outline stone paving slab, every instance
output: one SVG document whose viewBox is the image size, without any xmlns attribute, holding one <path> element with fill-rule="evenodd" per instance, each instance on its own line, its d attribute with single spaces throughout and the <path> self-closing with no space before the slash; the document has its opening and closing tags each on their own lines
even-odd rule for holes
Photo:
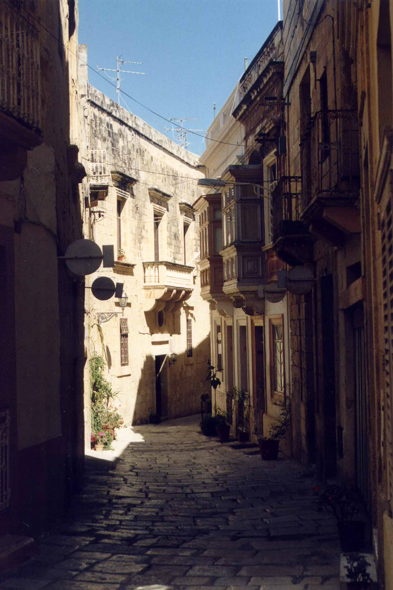
<svg viewBox="0 0 393 590">
<path fill-rule="evenodd" d="M 301 466 L 283 457 L 273 462 L 262 462 L 260 457 L 204 437 L 198 431 L 199 416 L 166 423 L 137 427 L 119 456 L 108 457 L 106 471 L 94 469 L 94 452 L 90 453 L 83 494 L 75 498 L 68 522 L 41 542 L 38 555 L 18 570 L 0 576 L 0 590 L 307 590 L 339 590 L 340 549 L 335 524 L 328 515 L 319 512 L 312 489 L 314 482 Z"/>
</svg>

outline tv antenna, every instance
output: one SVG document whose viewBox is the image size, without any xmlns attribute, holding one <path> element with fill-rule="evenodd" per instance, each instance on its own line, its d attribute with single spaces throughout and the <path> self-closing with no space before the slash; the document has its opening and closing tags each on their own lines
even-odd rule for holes
<svg viewBox="0 0 393 590">
<path fill-rule="evenodd" d="M 97 70 L 100 70 L 106 72 L 110 71 L 112 72 L 116 72 L 117 76 L 114 78 L 108 75 L 108 77 L 115 81 L 116 78 L 116 90 L 118 98 L 118 104 L 120 104 L 120 85 L 121 79 L 120 74 L 123 73 L 139 75 L 146 75 L 145 73 L 141 72 L 123 70 L 122 67 L 124 63 L 131 64 L 135 64 L 142 65 L 143 62 L 138 62 L 123 60 L 121 59 L 121 55 L 117 57 L 116 65 L 117 65 L 116 69 L 104 68 L 97 66 Z"/>
<path fill-rule="evenodd" d="M 168 119 L 172 122 L 180 122 L 177 126 L 173 128 L 166 128 L 165 126 L 165 131 L 174 131 L 177 136 L 177 140 L 181 142 L 181 146 L 187 150 L 188 149 L 187 132 L 203 132 L 203 129 L 191 129 L 183 127 L 183 122 L 190 120 L 199 120 L 195 117 L 181 118 L 175 118 L 177 117 Z"/>
</svg>

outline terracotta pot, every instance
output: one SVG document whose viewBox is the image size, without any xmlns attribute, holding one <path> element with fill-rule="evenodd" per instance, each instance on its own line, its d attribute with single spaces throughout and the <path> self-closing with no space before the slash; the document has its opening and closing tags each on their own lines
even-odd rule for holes
<svg viewBox="0 0 393 590">
<path fill-rule="evenodd" d="M 260 450 L 262 460 L 277 460 L 278 456 L 279 448 L 279 440 L 264 440 L 260 439 L 258 442 Z"/>
<path fill-rule="evenodd" d="M 230 430 L 230 425 L 225 423 L 219 423 L 217 426 L 217 433 L 221 442 L 226 442 L 229 440 Z"/>
<path fill-rule="evenodd" d="M 96 451 L 103 451 L 104 449 L 104 444 L 102 443 L 96 443 L 95 448 Z"/>
</svg>

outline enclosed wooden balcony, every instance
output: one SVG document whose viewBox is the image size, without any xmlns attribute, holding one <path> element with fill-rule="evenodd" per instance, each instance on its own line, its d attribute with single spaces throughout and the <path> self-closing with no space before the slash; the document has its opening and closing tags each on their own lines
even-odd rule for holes
<svg viewBox="0 0 393 590">
<path fill-rule="evenodd" d="M 143 287 L 145 292 L 144 307 L 145 312 L 154 311 L 177 311 L 182 305 L 191 295 L 193 290 L 193 279 L 192 272 L 194 268 L 189 266 L 163 261 L 157 262 L 143 262 L 144 276 L 144 285 Z"/>
<path fill-rule="evenodd" d="M 5 1 L 1 5 L 0 34 L 1 43 L 0 54 L 0 180 L 12 180 L 20 176 L 27 163 L 27 150 L 32 149 L 42 143 L 41 130 L 41 81 L 39 31 L 28 17 L 28 13 L 21 14 Z"/>
<path fill-rule="evenodd" d="M 311 119 L 301 145 L 301 161 L 303 173 L 302 207 L 301 220 L 308 225 L 314 235 L 336 246 L 341 247 L 347 235 L 360 232 L 360 220 L 357 205 L 358 205 L 360 182 L 358 132 L 357 112 L 353 110 L 324 110 L 316 113 Z"/>
<path fill-rule="evenodd" d="M 199 224 L 200 246 L 200 259 L 199 266 L 201 282 L 201 294 L 202 298 L 208 301 L 219 298 L 223 296 L 222 285 L 223 287 L 223 262 L 220 253 L 222 246 L 222 223 L 221 200 L 221 193 L 216 192 L 214 193 L 201 196 L 194 204 L 194 209 L 198 212 Z"/>
<path fill-rule="evenodd" d="M 238 165 L 229 167 L 222 177 L 226 181 L 233 184 L 223 189 L 223 218 L 224 242 L 221 254 L 223 258 L 223 293 L 231 298 L 235 305 L 244 308 L 257 310 L 257 313 L 264 313 L 262 302 L 255 299 L 258 291 L 258 286 L 266 281 L 266 253 L 261 250 L 265 245 L 264 218 L 264 201 L 259 195 L 257 186 L 263 178 L 262 165 Z"/>
</svg>

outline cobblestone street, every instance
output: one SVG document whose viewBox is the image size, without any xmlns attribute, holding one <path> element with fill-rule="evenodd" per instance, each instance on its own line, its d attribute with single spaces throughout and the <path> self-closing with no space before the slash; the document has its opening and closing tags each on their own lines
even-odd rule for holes
<svg viewBox="0 0 393 590">
<path fill-rule="evenodd" d="M 198 416 L 156 425 L 136 427 L 140 440 L 129 445 L 117 461 L 104 468 L 101 461 L 90 459 L 83 494 L 75 499 L 69 522 L 41 543 L 38 556 L 19 570 L 1 578 L 1 589 L 111 590 L 143 588 L 189 590 L 207 589 L 260 590 L 339 588 L 339 544 L 335 523 L 328 515 L 318 512 L 312 489 L 314 480 L 304 467 L 282 457 L 276 462 L 263 462 L 255 449 L 237 449 L 199 434 Z"/>
</svg>

